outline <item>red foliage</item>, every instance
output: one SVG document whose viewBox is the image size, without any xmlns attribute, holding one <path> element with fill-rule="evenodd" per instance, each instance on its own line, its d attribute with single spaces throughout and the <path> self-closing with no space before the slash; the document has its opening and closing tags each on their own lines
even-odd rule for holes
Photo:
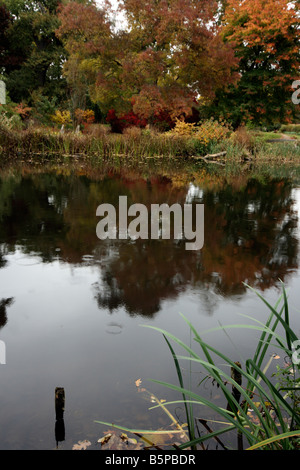
<svg viewBox="0 0 300 470">
<path fill-rule="evenodd" d="M 174 127 L 175 123 L 172 119 L 168 112 L 163 110 L 159 112 L 158 111 L 152 119 L 151 117 L 151 122 L 148 120 L 139 116 L 135 113 L 132 110 L 117 117 L 116 111 L 114 109 L 110 109 L 107 115 L 106 120 L 111 126 L 113 132 L 118 133 L 122 133 L 126 128 L 131 127 L 136 127 L 145 128 L 148 124 L 152 124 L 161 130 L 167 130 Z"/>
<path fill-rule="evenodd" d="M 111 125 L 112 131 L 118 133 L 122 133 L 125 128 L 136 126 L 136 127 L 145 128 L 148 123 L 146 119 L 141 118 L 131 111 L 120 116 L 117 115 L 114 109 L 110 109 L 105 120 Z"/>
</svg>

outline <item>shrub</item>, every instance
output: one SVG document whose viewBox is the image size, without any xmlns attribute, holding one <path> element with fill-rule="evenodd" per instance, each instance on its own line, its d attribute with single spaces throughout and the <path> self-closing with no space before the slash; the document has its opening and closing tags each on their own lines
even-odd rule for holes
<svg viewBox="0 0 300 470">
<path fill-rule="evenodd" d="M 296 133 L 300 133 L 300 124 L 290 124 L 286 125 L 282 125 L 280 129 L 283 132 L 289 132 Z"/>
<path fill-rule="evenodd" d="M 240 126 L 232 135 L 232 140 L 234 144 L 237 144 L 246 149 L 249 150 L 253 149 L 253 147 L 255 143 L 255 139 L 253 135 L 248 130 L 245 126 Z"/>
<path fill-rule="evenodd" d="M 22 128 L 22 121 L 19 113 L 17 113 L 14 106 L 8 105 L 0 105 L 0 123 L 1 127 L 9 130 L 18 129 Z"/>
<path fill-rule="evenodd" d="M 197 125 L 196 124 L 183 121 L 177 119 L 174 128 L 168 132 L 168 136 L 187 138 L 189 147 L 192 147 L 197 154 L 208 153 L 210 146 L 228 139 L 232 131 L 227 123 L 222 121 L 217 121 L 213 119 L 207 120 Z"/>
<path fill-rule="evenodd" d="M 111 126 L 112 132 L 117 133 L 122 133 L 125 128 L 136 126 L 135 127 L 145 128 L 147 124 L 147 120 L 142 118 L 141 118 L 132 111 L 131 111 L 120 116 L 117 115 L 114 109 L 110 109 L 107 115 L 106 120 Z"/>
<path fill-rule="evenodd" d="M 196 131 L 196 125 L 193 123 L 189 123 L 182 120 L 176 119 L 174 128 L 170 131 L 169 130 L 169 135 L 176 136 L 185 136 L 190 137 L 194 135 Z"/>
<path fill-rule="evenodd" d="M 197 129 L 195 135 L 196 138 L 205 145 L 207 145 L 211 143 L 215 143 L 220 142 L 226 140 L 230 136 L 232 131 L 227 123 L 223 121 L 218 121 L 213 119 L 204 121 Z"/>
<path fill-rule="evenodd" d="M 57 102 L 56 96 L 51 98 L 44 96 L 40 90 L 34 90 L 31 95 L 31 103 L 32 107 L 31 116 L 33 119 L 33 121 L 40 125 L 42 124 L 46 125 L 50 125 L 52 121 L 51 120 L 51 116 L 55 114 L 55 111 L 57 106 L 56 102 Z"/>
<path fill-rule="evenodd" d="M 70 111 L 66 110 L 60 111 L 62 110 L 56 110 L 54 114 L 54 115 L 51 116 L 51 119 L 54 123 L 62 125 L 69 124 L 72 122 L 71 118 Z"/>
<path fill-rule="evenodd" d="M 95 116 L 94 111 L 90 110 L 91 109 L 83 110 L 78 108 L 78 109 L 75 110 L 75 119 L 77 124 L 81 124 L 85 126 L 85 125 L 92 124 L 95 120 Z"/>
<path fill-rule="evenodd" d="M 188 153 L 199 155 L 204 155 L 208 150 L 208 146 L 206 142 L 201 141 L 201 140 L 194 137 L 191 137 L 187 142 L 187 146 L 190 150 L 190 152 Z"/>
<path fill-rule="evenodd" d="M 24 120 L 28 118 L 32 109 L 33 108 L 29 107 L 25 104 L 21 102 L 22 103 L 17 104 L 14 109 L 15 113 L 16 113 L 20 116 L 22 120 Z"/>
</svg>

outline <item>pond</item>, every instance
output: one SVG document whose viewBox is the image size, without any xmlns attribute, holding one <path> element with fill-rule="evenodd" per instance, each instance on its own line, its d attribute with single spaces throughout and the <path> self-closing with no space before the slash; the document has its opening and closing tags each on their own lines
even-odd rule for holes
<svg viewBox="0 0 300 470">
<path fill-rule="evenodd" d="M 153 396 L 166 400 L 180 398 L 173 392 L 147 379 L 161 380 L 177 384 L 177 377 L 172 358 L 162 334 L 144 326 L 164 328 L 189 344 L 190 334 L 181 314 L 187 317 L 206 340 L 237 361 L 252 357 L 256 344 L 257 332 L 244 329 L 212 330 L 221 326 L 250 322 L 243 314 L 263 322 L 269 313 L 259 298 L 244 283 L 253 287 L 274 304 L 280 294 L 280 279 L 289 290 L 292 325 L 296 333 L 300 332 L 299 221 L 300 188 L 292 177 L 268 177 L 238 173 L 232 178 L 198 167 L 183 176 L 182 171 L 156 169 L 149 173 L 141 169 L 63 165 L 49 168 L 24 166 L 2 169 L 0 177 L 0 339 L 5 348 L 5 358 L 0 365 L 0 396 L 1 404 L 0 449 L 7 450 L 71 449 L 79 441 L 90 440 L 90 449 L 99 448 L 98 440 L 109 427 L 95 422 L 99 420 L 139 429 L 156 429 L 170 426 L 170 418 L 160 409 L 149 410 Z M 99 240 L 96 233 L 98 205 L 108 203 L 117 208 L 120 195 L 127 196 L 128 204 L 140 203 L 149 208 L 151 204 L 204 204 L 204 244 L 201 250 L 186 250 L 184 240 L 118 239 Z M 218 404 L 219 393 L 197 368 L 188 371 L 188 365 L 184 376 Z M 64 387 L 66 397 L 63 432 L 57 432 L 54 402 L 55 387 Z M 177 405 L 173 411 L 179 421 L 185 422 L 183 406 Z M 209 417 L 209 410 L 201 409 L 198 414 L 205 418 Z"/>
</svg>

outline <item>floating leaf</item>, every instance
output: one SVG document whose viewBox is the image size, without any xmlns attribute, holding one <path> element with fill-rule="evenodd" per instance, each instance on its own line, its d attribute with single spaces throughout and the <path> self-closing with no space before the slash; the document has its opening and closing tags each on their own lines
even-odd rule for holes
<svg viewBox="0 0 300 470">
<path fill-rule="evenodd" d="M 97 441 L 102 444 L 101 445 L 102 450 L 140 450 L 144 447 L 142 443 L 138 443 L 136 439 L 129 438 L 125 432 L 120 434 L 114 431 L 108 432 L 104 433 L 105 435 Z"/>
<path fill-rule="evenodd" d="M 113 434 L 109 433 L 107 434 L 103 437 L 98 440 L 99 444 L 100 442 L 102 446 L 103 445 L 107 443 L 112 436 L 112 435 Z"/>
<path fill-rule="evenodd" d="M 85 441 L 78 441 L 78 443 L 73 445 L 72 451 L 73 450 L 86 450 L 91 444 L 91 442 L 87 440 L 83 440 Z"/>
</svg>

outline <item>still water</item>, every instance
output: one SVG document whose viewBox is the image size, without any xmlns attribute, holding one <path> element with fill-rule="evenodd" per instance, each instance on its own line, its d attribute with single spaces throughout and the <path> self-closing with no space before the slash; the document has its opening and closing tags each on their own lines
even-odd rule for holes
<svg viewBox="0 0 300 470">
<path fill-rule="evenodd" d="M 219 175 L 211 176 L 200 170 L 185 178 L 157 171 L 149 175 L 132 171 L 100 171 L 60 167 L 45 171 L 26 168 L 15 171 L 2 171 L 0 179 L 0 339 L 5 345 L 5 364 L 0 364 L 0 449 L 71 449 L 78 441 L 89 440 L 92 448 L 99 448 L 97 441 L 109 427 L 94 422 L 100 420 L 138 429 L 155 429 L 169 427 L 169 417 L 160 409 L 151 410 L 151 393 L 165 400 L 181 398 L 174 393 L 147 379 L 155 379 L 177 384 L 175 367 L 162 334 L 144 326 L 155 326 L 170 331 L 188 344 L 191 340 L 189 331 L 180 314 L 184 314 L 194 325 L 205 340 L 235 360 L 243 361 L 253 355 L 258 333 L 248 329 L 210 331 L 217 326 L 252 322 L 242 314 L 264 322 L 269 313 L 255 294 L 244 283 L 255 288 L 274 304 L 280 294 L 280 279 L 289 290 L 292 325 L 297 335 L 300 331 L 299 220 L 300 189 L 291 178 L 260 178 L 240 175 L 230 180 Z M 96 208 L 103 203 L 110 203 L 117 207 L 119 195 L 127 196 L 128 204 L 141 203 L 148 207 L 154 203 L 205 204 L 204 245 L 200 251 L 187 251 L 181 240 L 98 240 L 96 233 Z M 195 366 L 192 372 L 183 366 L 183 373 L 198 391 L 219 402 L 218 392 Z M 55 433 L 54 391 L 56 387 L 64 387 L 66 396 L 63 436 Z M 179 421 L 185 422 L 183 408 L 178 404 L 173 411 Z M 202 408 L 196 414 L 200 417 L 209 417 L 209 411 Z"/>
</svg>

